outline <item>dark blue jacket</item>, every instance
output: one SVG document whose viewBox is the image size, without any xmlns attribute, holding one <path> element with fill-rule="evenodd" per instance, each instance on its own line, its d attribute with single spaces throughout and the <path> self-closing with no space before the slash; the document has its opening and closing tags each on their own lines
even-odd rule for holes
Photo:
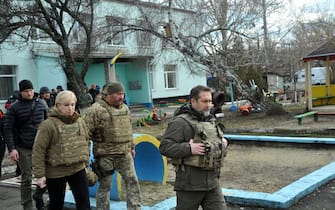
<svg viewBox="0 0 335 210">
<path fill-rule="evenodd" d="M 21 95 L 17 102 L 10 106 L 5 115 L 5 121 L 4 125 L 5 135 L 5 139 L 7 146 L 9 152 L 10 152 L 17 147 L 32 149 L 34 143 L 34 139 L 38 129 L 39 124 L 46 118 L 47 114 L 47 108 L 43 102 L 39 99 L 35 97 L 31 100 L 22 99 Z M 34 95 L 37 96 L 37 94 Z"/>
</svg>

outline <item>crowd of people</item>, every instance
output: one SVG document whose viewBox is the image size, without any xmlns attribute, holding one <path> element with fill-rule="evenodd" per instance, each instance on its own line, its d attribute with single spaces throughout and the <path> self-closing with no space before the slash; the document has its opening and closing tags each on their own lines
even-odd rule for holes
<svg viewBox="0 0 335 210">
<path fill-rule="evenodd" d="M 141 210 L 141 192 L 134 165 L 135 149 L 132 133 L 131 114 L 128 106 L 124 103 L 125 93 L 124 86 L 119 82 L 111 82 L 104 85 L 101 93 L 98 86 L 93 84 L 89 90 L 86 86 L 85 90 L 91 105 L 84 117 L 76 111 L 77 97 L 71 90 L 65 90 L 60 86 L 51 90 L 47 87 L 41 87 L 39 94 L 35 93 L 33 85 L 30 80 L 21 80 L 19 84 L 17 95 L 13 95 L 5 113 L 0 112 L 0 142 L 0 159 L 4 156 L 5 145 L 12 160 L 17 162 L 21 177 L 21 204 L 24 210 L 33 210 L 33 199 L 37 209 L 59 210 L 63 208 L 66 187 L 67 183 L 70 187 L 78 210 L 91 210 L 89 196 L 89 185 L 100 181 L 96 192 L 96 210 L 110 210 L 110 192 L 112 184 L 112 176 L 116 170 L 120 173 L 125 183 L 127 195 L 127 210 Z M 190 93 L 190 103 L 182 106 L 176 111 L 164 134 L 159 148 L 162 154 L 170 158 L 176 169 L 175 189 L 177 197 L 177 210 L 196 209 L 200 206 L 206 210 L 226 209 L 224 200 L 219 182 L 221 167 L 228 143 L 224 136 L 219 121 L 216 121 L 215 113 L 211 113 L 212 103 L 211 89 L 204 86 L 195 86 Z M 94 173 L 90 170 L 90 144 L 92 140 L 94 161 L 91 165 Z M 44 203 L 43 194 L 47 189 L 49 197 L 48 208 Z M 33 176 L 37 179 L 37 187 L 33 194 L 31 185 Z M 95 179 L 92 183 L 92 172 Z"/>
</svg>

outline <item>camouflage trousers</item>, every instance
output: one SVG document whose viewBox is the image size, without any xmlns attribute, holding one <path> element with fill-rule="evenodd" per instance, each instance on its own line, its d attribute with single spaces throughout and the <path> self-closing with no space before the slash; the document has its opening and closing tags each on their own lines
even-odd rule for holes
<svg viewBox="0 0 335 210">
<path fill-rule="evenodd" d="M 140 210 L 141 208 L 140 189 L 139 184 L 135 170 L 134 161 L 130 153 L 123 156 L 113 157 L 105 157 L 98 159 L 101 168 L 105 168 L 109 171 L 112 167 L 119 173 L 124 181 L 126 189 L 127 199 L 127 210 Z M 112 182 L 112 175 L 109 175 L 99 179 L 99 185 L 96 196 L 96 210 L 110 210 L 110 193 Z"/>
</svg>

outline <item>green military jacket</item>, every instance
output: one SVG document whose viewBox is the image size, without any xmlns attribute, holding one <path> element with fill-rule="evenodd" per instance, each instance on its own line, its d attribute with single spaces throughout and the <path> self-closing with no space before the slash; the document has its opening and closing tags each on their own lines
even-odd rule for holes
<svg viewBox="0 0 335 210">
<path fill-rule="evenodd" d="M 189 140 L 195 137 L 194 129 L 190 124 L 181 117 L 176 117 L 169 123 L 161 141 L 159 149 L 162 154 L 170 158 L 177 159 L 182 159 L 188 157 L 192 155 L 191 150 L 189 143 Z M 211 190 L 218 186 L 219 186 L 220 170 L 205 170 L 201 168 L 188 165 L 184 165 L 183 167 L 176 167 L 176 176 L 174 188 L 177 192 L 179 190 L 192 191 L 206 191 Z M 190 113 L 192 117 L 197 118 Z"/>
</svg>

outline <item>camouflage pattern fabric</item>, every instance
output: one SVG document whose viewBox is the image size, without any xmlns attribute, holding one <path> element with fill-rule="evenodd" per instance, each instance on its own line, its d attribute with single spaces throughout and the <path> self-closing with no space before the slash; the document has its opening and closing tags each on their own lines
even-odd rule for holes
<svg viewBox="0 0 335 210">
<path fill-rule="evenodd" d="M 86 169 L 86 174 L 88 182 L 89 187 L 90 186 L 94 186 L 98 180 L 98 177 L 91 169 L 87 168 Z"/>
<path fill-rule="evenodd" d="M 183 164 L 202 168 L 205 170 L 220 170 L 223 163 L 223 160 L 226 154 L 226 148 L 223 147 L 222 142 L 223 132 L 219 129 L 222 129 L 216 125 L 215 121 L 204 122 L 200 122 L 185 114 L 177 116 L 183 119 L 193 128 L 195 133 L 194 142 L 197 143 L 204 143 L 206 148 L 205 155 L 201 156 L 199 155 L 195 155 L 189 156 L 183 159 L 184 160 L 178 159 L 172 159 L 172 163 L 176 165 Z"/>
<path fill-rule="evenodd" d="M 85 116 L 85 121 L 89 129 L 94 142 L 93 147 L 93 152 L 95 157 L 103 156 L 116 155 L 123 155 L 129 152 L 133 145 L 132 129 L 130 112 L 127 106 L 123 104 L 119 109 L 114 108 L 106 103 L 104 100 L 102 100 L 92 105 L 86 117 Z"/>
<path fill-rule="evenodd" d="M 127 195 L 127 210 L 140 210 L 141 206 L 140 189 L 138 180 L 135 172 L 134 161 L 130 153 L 120 156 L 113 157 L 113 156 L 101 158 L 98 160 L 101 167 L 105 170 L 110 170 L 112 166 L 120 173 L 125 183 Z M 110 210 L 110 193 L 111 187 L 112 175 L 108 175 L 99 179 L 100 184 L 96 196 L 96 210 Z"/>
<path fill-rule="evenodd" d="M 85 126 L 84 121 L 77 120 L 79 121 L 71 124 L 67 124 L 63 123 L 60 119 L 53 117 L 48 117 L 54 124 L 57 129 L 59 137 L 59 143 L 55 146 L 51 148 L 53 152 L 49 152 L 46 158 L 48 163 L 52 166 L 69 165 L 76 163 L 84 162 L 88 162 L 89 158 L 89 146 L 88 142 L 89 136 L 88 138 L 87 130 L 85 130 Z"/>
</svg>

